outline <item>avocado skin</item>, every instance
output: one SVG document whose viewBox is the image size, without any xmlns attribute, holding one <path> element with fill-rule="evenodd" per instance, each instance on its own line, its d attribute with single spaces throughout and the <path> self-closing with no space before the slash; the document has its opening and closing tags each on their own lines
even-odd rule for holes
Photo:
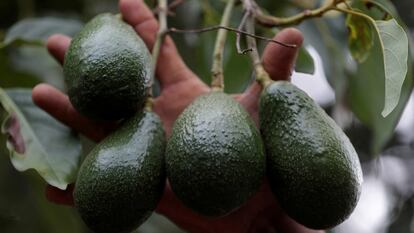
<svg viewBox="0 0 414 233">
<path fill-rule="evenodd" d="M 154 113 L 146 112 L 137 114 L 128 120 L 117 130 L 106 138 L 93 149 L 83 162 L 79 172 L 74 192 L 74 199 L 75 205 L 82 218 L 89 228 L 98 233 L 115 233 L 132 231 L 148 218 L 157 205 L 162 195 L 165 183 L 164 156 L 165 142 L 164 133 L 160 119 Z"/>
<path fill-rule="evenodd" d="M 185 205 L 198 213 L 209 216 L 222 216 L 236 209 L 241 205 L 257 191 L 265 175 L 265 160 L 263 143 L 254 123 L 242 106 L 231 97 L 221 92 L 213 92 L 197 98 L 178 118 L 173 127 L 172 135 L 167 144 L 166 157 L 166 171 L 172 190 Z"/>
<path fill-rule="evenodd" d="M 68 94 L 71 102 L 77 110 L 83 115 L 96 120 L 116 120 L 130 116 L 142 107 L 144 103 L 151 74 L 150 66 L 151 62 L 150 54 L 144 43 L 137 35 L 133 28 L 115 16 L 110 14 L 102 14 L 97 16 L 87 23 L 84 27 L 73 39 L 65 56 L 64 65 L 64 74 L 68 89 Z"/>
<path fill-rule="evenodd" d="M 270 185 L 280 204 L 290 217 L 307 227 L 315 229 L 323 229 L 330 228 L 344 221 L 351 214 L 357 203 L 361 192 L 362 174 L 358 156 L 348 138 L 330 117 L 304 92 L 288 82 L 279 81 L 271 84 L 263 91 L 260 99 L 259 114 L 261 134 L 265 145 L 267 156 L 267 171 Z"/>
</svg>

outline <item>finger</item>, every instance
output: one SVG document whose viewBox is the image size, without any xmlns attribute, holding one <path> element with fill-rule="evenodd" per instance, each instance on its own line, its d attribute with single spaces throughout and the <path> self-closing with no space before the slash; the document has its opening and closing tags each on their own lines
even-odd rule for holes
<svg viewBox="0 0 414 233">
<path fill-rule="evenodd" d="M 151 51 L 156 39 L 156 35 L 158 31 L 159 25 L 152 12 L 145 4 L 143 0 L 120 0 L 119 7 L 125 21 L 132 25 L 135 30 L 140 36 L 146 44 Z M 168 35 L 165 39 L 160 52 L 157 64 L 156 74 L 160 82 L 162 88 L 171 85 L 189 78 L 197 78 L 192 71 L 188 69 L 184 62 L 181 58 L 172 39 Z"/>
<path fill-rule="evenodd" d="M 152 50 L 154 44 L 156 39 L 156 35 L 158 31 L 159 27 L 157 20 L 154 16 L 152 11 L 147 7 L 143 0 L 120 0 L 119 5 L 120 10 L 122 14 L 124 20 L 132 26 L 143 40 L 149 49 Z"/>
<path fill-rule="evenodd" d="M 260 85 L 256 84 L 252 84 L 247 91 L 243 94 L 235 95 L 234 98 L 245 108 L 252 118 L 256 124 L 257 127 L 258 125 L 258 114 L 257 110 L 258 102 L 258 97 L 261 90 L 261 89 Z"/>
<path fill-rule="evenodd" d="M 249 220 L 249 216 L 246 216 L 247 211 L 243 207 L 237 211 L 223 217 L 218 218 L 212 217 L 207 217 L 199 214 L 186 207 L 175 195 L 167 183 L 163 196 L 156 210 L 159 213 L 165 216 L 175 223 L 178 226 L 188 232 L 245 232 L 245 229 L 248 227 L 249 221 L 245 221 L 239 222 L 242 220 Z"/>
<path fill-rule="evenodd" d="M 277 221 L 277 232 L 286 233 L 296 232 L 305 233 L 325 233 L 325 231 L 323 230 L 315 230 L 307 228 L 304 226 L 298 223 L 288 216 L 286 215 L 283 216 L 277 219 L 274 220 Z"/>
<path fill-rule="evenodd" d="M 48 185 L 45 192 L 46 196 L 47 199 L 52 202 L 58 204 L 73 206 L 74 204 L 73 197 L 73 193 L 74 185 L 72 184 L 68 186 L 66 190 L 61 190 L 52 186 Z"/>
<path fill-rule="evenodd" d="M 284 47 L 274 43 L 269 43 L 266 47 L 263 54 L 263 65 L 265 69 L 273 80 L 289 80 L 293 70 L 296 59 L 299 49 L 303 42 L 303 38 L 302 34 L 299 30 L 292 28 L 287 29 L 283 30 L 276 35 L 275 40 L 283 42 L 287 44 L 293 44 L 298 46 L 295 48 L 290 48 Z"/>
<path fill-rule="evenodd" d="M 61 64 L 63 64 L 65 54 L 70 44 L 71 39 L 68 37 L 64 35 L 59 34 L 55 34 L 55 35 L 50 36 L 47 41 L 47 48 L 50 54 Z"/>
<path fill-rule="evenodd" d="M 157 207 L 156 211 L 161 214 L 165 216 L 175 223 L 176 225 L 185 230 L 191 232 L 207 232 L 211 228 L 204 217 L 196 213 L 184 206 L 181 202 L 175 195 L 171 189 L 170 185 L 167 182 L 164 192 L 163 196 L 160 202 Z"/>
<path fill-rule="evenodd" d="M 208 86 L 203 83 L 199 78 L 193 78 L 195 79 L 190 79 L 185 82 L 178 83 L 175 85 L 171 86 L 167 89 L 165 89 L 163 94 L 154 99 L 154 103 L 153 108 L 154 112 L 158 114 L 161 119 L 162 119 L 164 128 L 167 138 L 171 135 L 173 125 L 175 121 L 181 112 L 195 99 L 199 96 L 206 93 L 210 90 Z"/>
<path fill-rule="evenodd" d="M 58 120 L 77 131 L 95 141 L 99 141 L 105 137 L 110 132 L 116 127 L 116 123 L 99 123 L 92 121 L 81 115 L 76 111 L 70 102 L 69 98 L 65 94 L 53 87 L 49 85 L 45 84 L 39 84 L 33 88 L 32 94 L 32 98 L 34 103 Z"/>
<path fill-rule="evenodd" d="M 298 46 L 295 48 L 290 48 L 279 45 L 273 43 L 269 43 L 266 47 L 263 54 L 263 65 L 265 69 L 273 80 L 289 80 L 293 70 L 296 59 L 299 49 L 303 42 L 303 38 L 302 34 L 299 30 L 292 28 L 288 28 L 283 30 L 276 35 L 274 39 L 278 41 L 283 42 L 287 44 L 294 44 Z M 254 82 L 238 99 L 253 116 L 257 120 L 257 104 L 260 92 L 262 90 L 260 86 L 257 82 Z"/>
<path fill-rule="evenodd" d="M 268 181 L 266 181 L 260 188 L 259 190 L 250 202 L 254 203 L 254 207 L 259 208 L 255 211 L 249 211 L 254 214 L 252 214 L 252 222 L 250 225 L 248 232 L 267 232 L 290 233 L 294 232 L 299 233 L 323 233 L 323 231 L 310 230 L 296 222 L 288 216 L 285 212 L 281 207 L 275 198 Z"/>
</svg>

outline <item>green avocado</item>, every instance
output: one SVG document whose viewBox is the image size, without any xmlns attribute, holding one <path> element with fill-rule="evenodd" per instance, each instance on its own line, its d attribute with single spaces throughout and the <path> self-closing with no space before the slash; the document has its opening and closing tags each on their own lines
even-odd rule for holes
<svg viewBox="0 0 414 233">
<path fill-rule="evenodd" d="M 165 141 L 163 128 L 159 117 L 151 112 L 140 112 L 129 119 L 118 129 L 106 138 L 94 148 L 82 163 L 75 186 L 74 195 L 74 203 L 82 218 L 89 228 L 98 233 L 110 233 L 129 232 L 136 228 L 148 218 L 159 202 L 163 192 L 165 181 L 164 158 Z"/>
<path fill-rule="evenodd" d="M 142 109 L 144 103 L 146 98 L 151 72 L 151 59 L 150 54 L 144 43 L 137 35 L 133 28 L 114 15 L 108 14 L 102 14 L 97 16 L 87 23 L 81 31 L 74 37 L 66 54 L 63 67 L 68 90 L 68 94 L 71 102 L 78 112 L 85 116 L 97 120 L 116 120 L 130 116 L 138 110 Z"/>
<path fill-rule="evenodd" d="M 261 134 L 265 145 L 267 156 L 267 171 L 270 185 L 280 204 L 290 217 L 307 227 L 315 229 L 324 229 L 332 227 L 342 222 L 351 214 L 357 203 L 361 192 L 362 174 L 360 163 L 356 152 L 346 135 L 326 113 L 304 92 L 289 82 L 279 81 L 271 84 L 265 88 L 260 97 L 259 116 Z"/>
<path fill-rule="evenodd" d="M 166 171 L 172 190 L 185 205 L 198 213 L 209 216 L 222 216 L 238 208 L 257 191 L 265 175 L 265 160 L 264 149 L 260 134 L 253 121 L 243 107 L 231 97 L 221 92 L 212 92 L 196 99 L 178 118 L 174 124 L 171 137 L 167 143 L 166 156 Z"/>
</svg>

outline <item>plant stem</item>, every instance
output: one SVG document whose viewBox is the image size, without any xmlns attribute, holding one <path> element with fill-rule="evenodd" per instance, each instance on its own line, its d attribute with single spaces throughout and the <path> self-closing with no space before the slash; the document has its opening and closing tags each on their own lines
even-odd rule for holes
<svg viewBox="0 0 414 233">
<path fill-rule="evenodd" d="M 247 38 L 247 46 L 253 50 L 250 52 L 250 56 L 252 61 L 256 76 L 256 81 L 263 87 L 265 87 L 271 83 L 272 81 L 269 75 L 265 70 L 261 62 L 260 56 L 257 48 L 257 44 L 255 39 L 250 37 Z M 250 16 L 247 21 L 246 24 L 246 28 L 249 33 L 255 33 L 255 21 L 253 16 Z"/>
<path fill-rule="evenodd" d="M 213 91 L 222 91 L 224 88 L 223 62 L 223 56 L 225 44 L 227 36 L 227 30 L 221 29 L 218 32 L 215 44 L 213 55 L 213 60 L 211 74 L 212 72 L 212 78 L 211 87 Z M 229 23 L 231 16 L 232 11 L 235 4 L 236 0 L 228 0 L 223 16 L 221 20 L 220 26 L 227 27 Z"/>
<path fill-rule="evenodd" d="M 259 23 L 265 26 L 273 27 L 276 26 L 283 26 L 296 25 L 309 18 L 322 17 L 327 11 L 335 10 L 337 5 L 345 1 L 346 0 L 327 0 L 325 4 L 319 8 L 312 10 L 307 9 L 300 13 L 289 17 L 277 17 L 269 15 L 264 14 L 253 0 L 243 0 L 249 2 L 253 5 L 252 9 L 255 17 L 258 22 Z"/>
<path fill-rule="evenodd" d="M 375 20 L 369 16 L 363 13 L 353 10 L 346 9 L 335 7 L 334 10 L 344 13 L 353 15 L 361 17 L 366 19 L 371 22 L 371 23 L 375 25 Z"/>
<path fill-rule="evenodd" d="M 152 109 L 152 102 L 153 92 L 152 87 L 154 83 L 157 65 L 157 63 L 160 52 L 164 39 L 164 38 L 168 31 L 167 18 L 168 9 L 167 0 L 159 0 L 158 2 L 158 6 L 159 12 L 158 14 L 159 28 L 154 46 L 152 50 L 152 59 L 151 76 L 149 86 L 150 86 L 148 92 L 148 100 L 145 107 L 148 111 Z"/>
</svg>

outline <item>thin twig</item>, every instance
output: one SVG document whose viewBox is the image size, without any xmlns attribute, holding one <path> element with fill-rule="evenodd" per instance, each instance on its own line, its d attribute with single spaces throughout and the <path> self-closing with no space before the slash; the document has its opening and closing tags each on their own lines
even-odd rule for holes
<svg viewBox="0 0 414 233">
<path fill-rule="evenodd" d="M 250 37 L 262 40 L 269 42 L 278 44 L 282 46 L 291 48 L 295 48 L 298 46 L 294 44 L 288 44 L 272 39 L 266 37 L 258 36 L 254 34 L 249 33 L 245 31 L 241 31 L 237 29 L 229 27 L 225 27 L 218 25 L 217 26 L 213 26 L 199 29 L 188 29 L 182 30 L 184 29 L 171 28 L 166 31 L 169 33 L 201 33 L 218 30 L 219 29 L 223 29 L 234 32 L 242 34 L 247 36 Z"/>
<path fill-rule="evenodd" d="M 227 31 L 222 29 L 218 31 L 213 54 L 213 60 L 211 72 L 212 74 L 212 79 L 211 86 L 213 90 L 222 91 L 224 88 L 223 62 L 223 56 L 225 44 L 227 37 Z M 229 24 L 231 16 L 236 0 L 228 0 L 227 4 L 222 17 L 220 25 L 222 27 L 227 27 Z"/>
<path fill-rule="evenodd" d="M 242 51 L 241 46 L 241 33 L 237 33 L 236 40 L 236 46 L 238 54 L 245 54 L 252 51 L 252 49 L 251 48 L 243 49 Z M 241 31 L 244 29 L 247 18 L 250 16 L 251 12 L 252 11 L 245 11 L 245 12 L 239 25 L 238 30 Z"/>
<path fill-rule="evenodd" d="M 158 0 L 158 4 L 159 12 L 158 17 L 159 25 L 159 29 L 157 33 L 156 40 L 154 46 L 152 50 L 152 63 L 151 72 L 150 87 L 148 92 L 149 100 L 146 104 L 146 108 L 149 110 L 153 109 L 152 108 L 152 96 L 153 94 L 152 87 L 154 83 L 156 70 L 157 66 L 157 63 L 161 48 L 164 38 L 167 33 L 167 10 L 168 12 L 167 5 L 167 0 Z"/>
</svg>

